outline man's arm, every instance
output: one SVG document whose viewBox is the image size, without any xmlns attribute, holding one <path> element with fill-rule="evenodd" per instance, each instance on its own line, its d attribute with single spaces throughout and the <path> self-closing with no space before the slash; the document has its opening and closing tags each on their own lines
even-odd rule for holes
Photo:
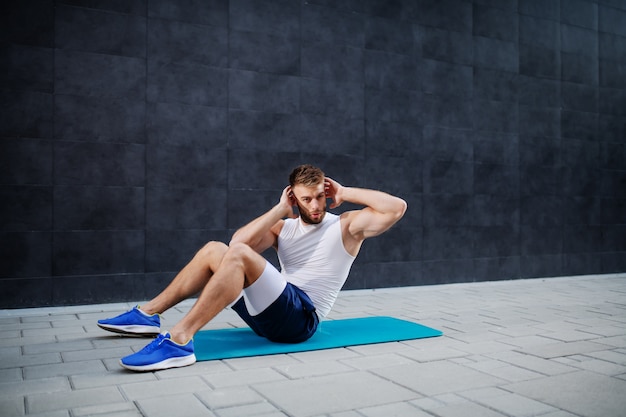
<svg viewBox="0 0 626 417">
<path fill-rule="evenodd" d="M 351 187 L 345 187 L 330 178 L 326 177 L 326 188 L 327 196 L 334 201 L 329 208 L 335 208 L 345 202 L 366 206 L 363 209 L 344 213 L 347 221 L 348 221 L 347 230 L 352 238 L 358 242 L 362 242 L 365 239 L 379 235 L 386 231 L 402 218 L 407 208 L 407 203 L 402 199 L 384 192 L 367 189 Z"/>
<path fill-rule="evenodd" d="M 277 238 L 283 223 L 283 218 L 294 216 L 292 208 L 293 201 L 290 197 L 291 187 L 288 186 L 284 189 L 279 202 L 267 212 L 236 231 L 232 238 L 230 243 L 244 243 L 253 248 L 256 252 L 260 253 L 273 246 L 276 248 Z"/>
</svg>

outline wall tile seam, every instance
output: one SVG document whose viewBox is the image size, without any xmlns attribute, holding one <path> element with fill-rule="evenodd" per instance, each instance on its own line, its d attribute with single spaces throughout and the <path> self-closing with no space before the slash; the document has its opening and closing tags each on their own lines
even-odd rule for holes
<svg viewBox="0 0 626 417">
<path fill-rule="evenodd" d="M 322 78 L 308 77 L 302 76 L 298 74 L 287 74 L 283 72 L 274 72 L 267 70 L 262 69 L 260 70 L 232 67 L 230 65 L 227 67 L 213 67 L 223 70 L 228 73 L 229 76 L 236 72 L 255 74 L 259 74 L 272 76 L 278 78 L 299 78 L 317 80 L 330 80 L 327 78 Z M 223 107 L 221 106 L 213 106 L 201 105 L 207 107 Z M 227 87 L 231 86 L 229 84 Z"/>
<path fill-rule="evenodd" d="M 518 8 L 518 13 L 520 16 L 524 16 L 542 19 L 545 20 L 553 21 L 554 22 L 561 23 L 562 19 L 561 17 L 560 8 L 559 9 L 556 17 L 547 16 L 547 17 L 543 14 L 534 14 L 531 12 L 525 12 L 524 10 L 520 10 L 519 5 Z"/>
<path fill-rule="evenodd" d="M 99 140 L 82 140 L 73 138 L 69 139 L 64 139 L 63 137 L 59 137 L 55 134 L 54 138 L 49 140 L 51 142 L 56 145 L 68 144 L 98 147 L 116 146 L 133 147 L 140 148 L 155 144 L 151 144 L 144 142 L 132 142 L 116 140 L 115 139 L 103 141 Z M 58 150 L 55 146 L 54 152 Z M 54 124 L 56 122 L 56 118 L 53 121 Z M 144 129 L 148 129 L 145 126 Z"/>
<path fill-rule="evenodd" d="M 487 36 L 485 35 L 474 35 L 473 33 L 472 38 L 475 39 L 484 39 L 494 41 L 499 44 L 519 45 L 520 43 L 519 39 L 515 41 L 505 40 L 499 38 Z M 475 46 L 476 45 L 472 42 L 473 46 Z"/>
<path fill-rule="evenodd" d="M 623 59 L 625 60 L 616 60 L 608 58 L 603 57 L 599 57 L 599 64 L 603 62 L 613 63 L 615 64 L 619 64 L 622 66 L 626 67 L 626 58 Z M 611 88 L 621 90 L 623 91 L 626 90 L 626 82 L 623 87 L 616 87 L 606 86 L 600 85 L 600 87 L 607 88 Z M 626 57 L 626 52 L 625 55 Z M 599 72 L 600 74 L 600 69 Z"/>
<path fill-rule="evenodd" d="M 472 30 L 466 31 L 451 29 L 439 26 L 431 25 L 426 23 L 420 22 L 413 22 L 413 25 L 414 29 L 417 28 L 423 27 L 423 28 L 439 30 L 440 31 L 472 36 Z"/>
<path fill-rule="evenodd" d="M 599 25 L 596 25 L 596 27 L 590 27 L 564 21 L 560 21 L 560 24 L 561 28 L 566 27 L 571 27 L 583 30 L 588 32 L 597 33 L 601 32 Z M 598 23 L 599 19 L 596 15 L 596 24 Z M 610 32 L 603 32 L 606 33 L 612 33 Z"/>
<path fill-rule="evenodd" d="M 99 7 L 91 7 L 83 5 L 69 3 L 65 4 L 61 1 L 60 2 L 56 2 L 55 9 L 60 8 L 72 9 L 85 10 L 98 13 L 104 13 L 117 15 L 128 16 L 134 16 L 139 17 L 148 18 L 146 14 L 147 10 L 142 13 L 135 13 L 127 12 Z"/>
</svg>

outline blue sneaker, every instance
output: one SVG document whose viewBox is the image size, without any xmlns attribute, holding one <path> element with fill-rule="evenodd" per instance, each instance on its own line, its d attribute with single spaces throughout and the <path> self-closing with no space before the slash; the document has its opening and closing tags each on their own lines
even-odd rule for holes
<svg viewBox="0 0 626 417">
<path fill-rule="evenodd" d="M 154 336 L 160 333 L 160 318 L 158 314 L 148 315 L 140 310 L 138 305 L 134 307 L 134 308 L 122 314 L 115 317 L 101 320 L 99 320 L 97 324 L 101 328 L 112 332 L 132 335 L 149 336 Z"/>
<path fill-rule="evenodd" d="M 149 371 L 160 370 L 191 365 L 197 361 L 194 352 L 193 339 L 183 346 L 173 341 L 169 333 L 163 332 L 149 344 L 138 352 L 125 357 L 120 360 L 121 366 L 134 371 Z"/>
</svg>

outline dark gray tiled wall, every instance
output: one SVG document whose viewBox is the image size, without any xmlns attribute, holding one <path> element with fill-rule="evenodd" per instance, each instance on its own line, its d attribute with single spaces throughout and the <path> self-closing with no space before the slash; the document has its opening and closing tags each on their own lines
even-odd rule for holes
<svg viewBox="0 0 626 417">
<path fill-rule="evenodd" d="M 432 0 L 366 1 L 292 0 L 138 0 L 119 2 L 72 0 L 31 0 L 4 4 L 0 12 L 0 201 L 0 308 L 135 300 L 150 297 L 167 283 L 207 240 L 228 240 L 234 230 L 275 203 L 291 168 L 302 161 L 318 164 L 343 184 L 383 189 L 406 198 L 410 207 L 404 219 L 388 233 L 365 243 L 346 288 L 363 288 L 617 272 L 626 272 L 626 2 L 622 0 Z"/>
</svg>

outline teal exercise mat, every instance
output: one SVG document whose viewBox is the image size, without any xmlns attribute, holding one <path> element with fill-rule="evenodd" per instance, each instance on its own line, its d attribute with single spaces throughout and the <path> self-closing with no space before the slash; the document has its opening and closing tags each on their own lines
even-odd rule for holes
<svg viewBox="0 0 626 417">
<path fill-rule="evenodd" d="M 199 331 L 194 338 L 195 355 L 198 361 L 202 361 L 300 352 L 370 344 L 401 341 L 441 336 L 441 331 L 415 323 L 390 317 L 380 316 L 370 317 L 323 321 L 314 336 L 304 342 L 296 344 L 275 343 L 258 336 L 249 328 L 235 328 Z"/>
</svg>

